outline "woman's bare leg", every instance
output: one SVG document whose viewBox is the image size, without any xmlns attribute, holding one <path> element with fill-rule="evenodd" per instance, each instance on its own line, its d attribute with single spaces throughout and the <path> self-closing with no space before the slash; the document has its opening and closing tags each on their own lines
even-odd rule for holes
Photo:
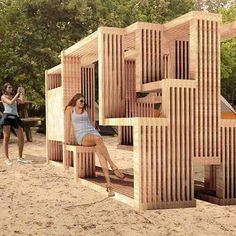
<svg viewBox="0 0 236 236">
<path fill-rule="evenodd" d="M 3 147 L 4 157 L 7 159 L 9 159 L 8 150 L 8 145 L 10 137 L 10 131 L 11 133 L 10 126 L 6 125 L 8 126 L 4 125 L 3 128 Z"/>
<path fill-rule="evenodd" d="M 111 159 L 107 149 L 101 137 L 96 135 L 89 134 L 85 136 L 87 137 L 86 138 L 96 144 L 96 153 L 99 155 L 103 156 L 109 164 L 112 169 L 117 177 L 121 178 L 121 179 L 125 178 L 125 175 L 121 172 L 119 171 L 117 167 Z"/>
<path fill-rule="evenodd" d="M 82 142 L 82 146 L 95 146 L 97 155 L 103 171 L 107 184 L 107 186 L 110 186 L 111 184 L 108 168 L 107 160 L 106 159 L 101 153 L 99 149 L 99 148 L 96 147 L 98 146 L 97 143 L 98 141 L 95 135 L 89 134 L 88 134 L 84 136 Z"/>
<path fill-rule="evenodd" d="M 117 169 L 117 167 L 111 159 L 107 149 L 102 139 L 102 138 L 99 137 L 98 143 L 97 146 L 99 150 L 99 151 L 101 154 L 102 155 L 105 157 L 109 164 L 112 169 Z"/>
<path fill-rule="evenodd" d="M 19 129 L 15 129 L 16 134 L 18 139 L 18 148 L 19 158 L 22 158 L 24 145 L 24 140 L 23 129 L 21 128 L 17 128 Z"/>
</svg>

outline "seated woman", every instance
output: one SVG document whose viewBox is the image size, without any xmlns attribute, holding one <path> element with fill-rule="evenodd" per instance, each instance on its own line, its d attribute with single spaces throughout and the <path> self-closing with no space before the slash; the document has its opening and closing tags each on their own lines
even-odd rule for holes
<svg viewBox="0 0 236 236">
<path fill-rule="evenodd" d="M 66 144 L 70 144 L 74 142 L 74 140 L 70 140 L 70 128 L 72 123 L 74 130 L 74 135 L 78 144 L 84 146 L 95 146 L 96 153 L 99 158 L 100 163 L 107 183 L 107 188 L 108 196 L 113 196 L 115 195 L 111 186 L 111 183 L 109 175 L 108 167 L 108 163 L 116 176 L 121 179 L 125 178 L 124 174 L 120 172 L 116 165 L 113 162 L 110 157 L 107 149 L 98 131 L 94 128 L 90 122 L 86 109 L 87 105 L 86 106 L 85 100 L 82 94 L 78 93 L 73 97 L 65 108 L 65 120 L 67 120 L 67 133 L 65 139 Z"/>
</svg>

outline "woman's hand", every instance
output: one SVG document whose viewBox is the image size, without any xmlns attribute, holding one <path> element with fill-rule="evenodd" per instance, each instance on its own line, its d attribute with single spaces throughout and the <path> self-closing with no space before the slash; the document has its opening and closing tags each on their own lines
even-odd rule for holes
<svg viewBox="0 0 236 236">
<path fill-rule="evenodd" d="M 24 102 L 24 88 L 22 87 L 18 87 L 17 91 L 18 97 L 17 96 L 17 101 L 19 104 L 23 104 Z"/>
<path fill-rule="evenodd" d="M 23 87 L 18 87 L 17 92 L 18 93 L 24 95 L 25 93 L 25 91 Z"/>
</svg>

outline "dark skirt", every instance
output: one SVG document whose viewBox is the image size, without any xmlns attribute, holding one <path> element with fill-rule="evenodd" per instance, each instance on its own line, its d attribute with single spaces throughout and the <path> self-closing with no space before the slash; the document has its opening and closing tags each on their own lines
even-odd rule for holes
<svg viewBox="0 0 236 236">
<path fill-rule="evenodd" d="M 18 129 L 20 127 L 24 128 L 23 127 L 23 123 L 19 117 L 15 115 L 7 113 L 3 113 L 2 118 L 0 120 L 0 125 L 3 127 L 5 125 L 11 126 L 11 129 L 14 134 L 15 134 L 14 129 Z"/>
</svg>

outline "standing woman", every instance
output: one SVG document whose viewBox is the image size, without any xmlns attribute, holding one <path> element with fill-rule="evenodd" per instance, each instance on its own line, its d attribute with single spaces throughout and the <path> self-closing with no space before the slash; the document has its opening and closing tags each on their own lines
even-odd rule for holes
<svg viewBox="0 0 236 236">
<path fill-rule="evenodd" d="M 68 144 L 73 143 L 74 140 L 70 140 L 70 130 L 71 124 L 73 125 L 74 135 L 78 144 L 84 146 L 95 146 L 96 153 L 98 157 L 105 177 L 107 184 L 107 188 L 108 196 L 115 196 L 114 192 L 111 186 L 111 184 L 108 167 L 108 162 L 114 173 L 118 178 L 123 179 L 125 178 L 125 175 L 119 171 L 118 167 L 114 164 L 110 157 L 106 147 L 100 135 L 96 129 L 92 125 L 89 120 L 88 114 L 86 110 L 86 106 L 85 100 L 82 94 L 78 93 L 73 97 L 65 108 L 65 119 L 68 121 L 66 125 L 67 125 L 66 129 L 67 131 L 65 141 Z"/>
<path fill-rule="evenodd" d="M 10 137 L 10 132 L 12 131 L 17 134 L 18 142 L 18 149 L 19 155 L 16 160 L 24 163 L 26 161 L 22 158 L 23 152 L 24 142 L 24 138 L 22 126 L 22 122 L 19 117 L 17 110 L 17 103 L 24 103 L 24 89 L 23 87 L 19 87 L 14 97 L 13 92 L 13 88 L 10 83 L 5 83 L 2 90 L 3 95 L 1 96 L 1 100 L 4 106 L 4 110 L 3 115 L 0 121 L 0 125 L 2 126 L 3 130 L 3 148 L 5 159 L 5 163 L 8 165 L 12 165 L 12 161 L 9 159 L 8 150 L 8 145 Z"/>
</svg>

